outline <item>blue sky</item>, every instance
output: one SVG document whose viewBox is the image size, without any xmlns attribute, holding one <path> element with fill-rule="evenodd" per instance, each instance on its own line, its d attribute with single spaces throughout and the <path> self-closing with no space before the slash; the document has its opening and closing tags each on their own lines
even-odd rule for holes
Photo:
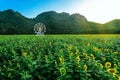
<svg viewBox="0 0 120 80">
<path fill-rule="evenodd" d="M 8 9 L 12 9 L 21 13 L 25 16 L 31 18 L 35 17 L 36 16 L 40 13 L 53 10 L 53 11 L 62 12 L 67 12 L 71 14 L 74 13 L 79 13 L 85 16 L 89 21 L 93 21 L 101 23 L 104 23 L 117 18 L 120 19 L 120 10 L 119 12 L 120 4 L 120 0 L 0 0 L 0 10 L 2 11 Z"/>
<path fill-rule="evenodd" d="M 1 0 L 0 3 L 0 10 L 12 9 L 21 13 L 27 17 L 34 17 L 38 14 L 42 12 L 53 10 L 59 12 L 69 12 L 72 10 L 69 8 L 73 3 L 78 2 L 82 2 L 82 0 Z"/>
</svg>

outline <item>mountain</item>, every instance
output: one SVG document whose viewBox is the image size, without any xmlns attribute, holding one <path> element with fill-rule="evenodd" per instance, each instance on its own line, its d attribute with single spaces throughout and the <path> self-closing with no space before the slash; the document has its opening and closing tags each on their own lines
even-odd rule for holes
<svg viewBox="0 0 120 80">
<path fill-rule="evenodd" d="M 81 34 L 90 33 L 94 34 L 98 33 L 96 34 L 103 33 L 120 33 L 120 21 L 119 19 L 113 20 L 107 23 L 103 24 L 92 22 L 88 21 L 84 16 L 77 13 L 73 14 L 70 15 L 70 14 L 63 12 L 62 13 L 58 13 L 54 11 L 42 12 L 44 13 L 39 14 L 34 18 L 29 18 L 25 17 L 21 14 L 18 12 L 16 12 L 10 9 L 4 11 L 0 11 L 0 34 L 33 34 L 34 32 L 34 28 L 33 26 L 37 23 L 41 22 L 45 24 L 47 29 L 46 33 L 49 34 L 78 34 L 83 33 Z"/>
<path fill-rule="evenodd" d="M 2 12 L 0 12 L 0 34 L 24 34 L 31 33 L 33 31 L 33 27 L 34 23 L 32 19 L 29 19 L 25 17 L 18 12 L 14 12 L 13 10 L 9 9 L 10 10 L 6 10 Z"/>
<path fill-rule="evenodd" d="M 117 19 L 113 20 L 109 22 L 104 24 L 104 28 L 107 30 L 108 30 L 109 33 L 120 33 L 120 19 Z"/>
<path fill-rule="evenodd" d="M 66 33 L 78 33 L 82 31 L 83 29 L 84 28 L 85 28 L 88 22 L 86 18 L 83 16 L 78 14 L 74 14 L 70 15 L 69 14 L 64 12 L 62 13 L 58 13 L 54 11 L 48 11 L 50 12 L 45 12 L 41 14 L 39 14 L 35 19 L 34 18 L 35 22 L 40 22 L 44 23 L 47 27 L 47 29 L 48 33 L 47 31 L 48 35 L 50 33 L 58 34 L 59 33 L 65 34 Z"/>
</svg>

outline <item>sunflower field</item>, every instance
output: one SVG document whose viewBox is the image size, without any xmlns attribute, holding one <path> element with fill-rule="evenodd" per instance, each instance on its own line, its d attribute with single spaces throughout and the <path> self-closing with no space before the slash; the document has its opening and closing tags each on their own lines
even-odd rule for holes
<svg viewBox="0 0 120 80">
<path fill-rule="evenodd" d="M 47 35 L 43 36 L 25 35 L 1 35 L 0 38 L 0 80 L 18 80 L 16 79 L 23 80 L 120 80 L 120 35 Z"/>
</svg>

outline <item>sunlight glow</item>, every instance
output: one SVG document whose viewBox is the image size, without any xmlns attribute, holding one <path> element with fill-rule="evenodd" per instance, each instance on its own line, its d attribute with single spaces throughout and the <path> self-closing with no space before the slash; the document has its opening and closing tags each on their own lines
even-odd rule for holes
<svg viewBox="0 0 120 80">
<path fill-rule="evenodd" d="M 72 4 L 71 8 L 72 8 L 74 4 L 74 11 L 72 12 L 76 12 L 79 13 L 83 15 L 90 21 L 92 21 L 96 22 L 103 23 L 110 21 L 114 19 L 120 18 L 120 11 L 119 10 L 120 6 L 119 2 L 120 4 L 120 0 L 85 0 L 81 5 L 78 3 L 76 3 Z"/>
</svg>

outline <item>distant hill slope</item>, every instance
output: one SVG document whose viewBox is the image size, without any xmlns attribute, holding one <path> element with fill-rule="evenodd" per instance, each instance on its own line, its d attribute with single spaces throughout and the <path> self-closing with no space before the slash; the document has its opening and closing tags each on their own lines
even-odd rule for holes
<svg viewBox="0 0 120 80">
<path fill-rule="evenodd" d="M 45 33 L 50 34 L 74 34 L 79 33 L 77 34 L 82 33 L 120 33 L 120 20 L 114 20 L 105 24 L 101 24 L 93 22 L 88 21 L 83 15 L 78 14 L 74 14 L 70 15 L 70 14 L 64 12 L 62 13 L 58 13 L 54 11 L 52 11 L 44 12 L 38 15 L 34 18 L 32 19 L 25 17 L 21 14 L 19 12 L 15 12 L 15 11 L 8 9 L 10 10 L 7 10 L 0 12 L 0 34 L 33 34 L 34 32 L 33 28 L 34 24 L 39 23 L 37 22 L 41 22 L 45 24 L 47 28 L 47 32 Z"/>
<path fill-rule="evenodd" d="M 33 29 L 33 25 L 34 23 L 32 19 L 29 19 L 25 17 L 18 12 L 13 12 L 15 11 L 8 9 L 10 10 L 8 10 L 1 12 L 0 13 L 0 34 L 25 34 L 33 32 L 34 31 L 30 29 Z"/>
<path fill-rule="evenodd" d="M 45 12 L 41 14 L 40 14 L 34 19 L 36 23 L 37 22 L 41 22 L 45 24 L 46 24 L 48 33 L 64 33 L 62 34 L 67 33 L 79 33 L 84 29 L 85 31 L 86 29 L 87 31 L 86 26 L 88 22 L 87 19 L 83 16 L 78 14 L 74 14 L 70 15 L 69 14 L 64 12 L 62 13 L 58 13 L 54 11 L 48 11 L 50 12 Z"/>
<path fill-rule="evenodd" d="M 113 20 L 109 22 L 104 24 L 104 27 L 108 32 L 113 33 L 120 33 L 120 19 L 116 19 L 114 20 Z"/>
</svg>

